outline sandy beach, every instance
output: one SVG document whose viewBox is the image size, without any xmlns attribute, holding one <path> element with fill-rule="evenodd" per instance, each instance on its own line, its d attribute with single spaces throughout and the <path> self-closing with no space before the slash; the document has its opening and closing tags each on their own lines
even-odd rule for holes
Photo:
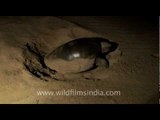
<svg viewBox="0 0 160 120">
<path fill-rule="evenodd" d="M 15 17 L 11 16 L 5 17 L 0 16 L 0 21 L 0 103 L 15 104 L 148 104 L 159 103 L 159 92 L 158 88 L 159 84 L 159 56 L 158 23 L 156 22 L 158 18 L 150 17 L 152 18 L 133 16 L 128 17 L 122 16 L 55 16 L 23 16 Z M 119 49 L 122 53 L 121 55 L 116 52 L 112 52 L 111 65 L 109 68 L 98 68 L 83 74 L 69 74 L 63 75 L 63 80 L 56 80 L 44 81 L 33 75 L 25 68 L 24 63 L 26 55 L 24 52 L 27 43 L 33 42 L 39 45 L 39 49 L 46 54 L 52 51 L 59 46 L 65 43 L 78 38 L 82 38 L 83 37 L 103 37 L 119 44 Z M 102 92 L 110 91 L 115 94 L 102 96 L 100 95 L 74 95 L 78 91 L 86 92 L 91 91 L 97 91 Z M 38 91 L 62 92 L 66 91 L 70 91 L 70 94 L 64 95 L 47 95 L 37 94 Z M 120 91 L 117 95 L 116 91 Z"/>
</svg>

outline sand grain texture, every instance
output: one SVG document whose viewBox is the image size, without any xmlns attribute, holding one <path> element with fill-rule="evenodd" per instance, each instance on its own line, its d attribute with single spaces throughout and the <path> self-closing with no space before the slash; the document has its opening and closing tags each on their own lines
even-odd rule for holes
<svg viewBox="0 0 160 120">
<path fill-rule="evenodd" d="M 158 64 L 159 61 L 157 56 L 158 52 L 157 27 L 146 21 L 134 19 L 119 17 L 95 17 L 97 16 L 89 17 L 61 17 L 60 18 L 54 17 L 27 17 L 24 16 L 20 17 L 0 17 L 0 103 L 24 103 L 39 104 L 43 103 L 47 104 L 52 103 L 73 103 L 77 104 L 88 103 L 108 103 L 112 104 L 119 103 L 117 104 L 126 103 L 158 103 L 158 78 L 159 74 L 158 69 L 159 65 Z M 49 53 L 60 45 L 74 39 L 82 37 L 101 37 L 101 36 L 118 43 L 121 51 L 124 53 L 116 59 L 117 55 L 112 54 L 113 64 L 109 69 L 99 68 L 91 72 L 79 75 L 66 75 L 64 81 L 54 81 L 45 82 L 34 76 L 27 71 L 23 64 L 24 60 L 23 53 L 26 43 L 33 42 L 37 43 L 40 49 L 45 53 Z M 41 90 L 50 91 L 65 90 L 73 89 L 80 90 L 93 90 L 97 89 L 105 91 L 112 90 L 121 91 L 121 96 L 55 96 L 38 96 L 36 91 Z M 81 27 L 76 25 L 70 22 L 81 24 Z"/>
</svg>

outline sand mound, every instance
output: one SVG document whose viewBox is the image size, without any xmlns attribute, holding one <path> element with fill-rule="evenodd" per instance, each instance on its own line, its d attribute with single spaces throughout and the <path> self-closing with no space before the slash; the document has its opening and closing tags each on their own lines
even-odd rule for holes
<svg viewBox="0 0 160 120">
<path fill-rule="evenodd" d="M 73 19 L 71 20 L 77 21 L 82 23 L 82 26 L 86 26 L 88 23 L 87 30 L 81 27 L 56 17 L 27 17 L 23 16 L 21 17 L 0 17 L 0 103 L 40 103 L 113 103 L 157 103 L 158 95 L 158 63 L 159 61 L 157 57 L 152 57 L 158 54 L 158 44 L 156 27 L 142 21 L 136 23 L 134 22 L 126 21 L 122 19 L 118 20 L 111 17 L 100 17 L 100 19 L 93 17 L 81 17 L 77 19 Z M 30 73 L 24 64 L 26 58 L 33 58 L 31 54 L 25 53 L 27 43 L 36 43 L 38 50 L 40 50 L 42 56 L 52 51 L 60 45 L 74 39 L 84 37 L 102 37 L 110 39 L 120 44 L 120 48 L 123 52 L 123 56 L 119 57 L 122 52 L 118 50 L 106 57 L 113 63 L 109 69 L 99 68 L 81 75 L 77 74 L 71 75 L 69 74 L 65 75 L 65 79 L 62 81 L 58 81 L 54 80 L 46 82 Z M 122 93 L 118 96 L 114 95 L 106 96 L 73 96 L 59 95 L 55 96 L 51 95 L 40 95 L 36 93 L 39 91 L 68 91 L 66 90 L 79 91 L 93 91 L 97 90 L 106 91 L 119 91 Z M 45 73 L 53 77 L 55 72 L 46 68 Z M 38 69 L 44 66 L 37 61 L 36 65 Z M 36 60 L 40 59 L 38 55 Z M 40 71 L 38 72 L 43 73 L 44 71 Z"/>
</svg>

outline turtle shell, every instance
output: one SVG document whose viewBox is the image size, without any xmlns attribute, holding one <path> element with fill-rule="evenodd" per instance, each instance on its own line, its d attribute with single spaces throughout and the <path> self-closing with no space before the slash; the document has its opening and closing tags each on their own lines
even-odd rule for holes
<svg viewBox="0 0 160 120">
<path fill-rule="evenodd" d="M 96 58 L 102 56 L 102 49 L 101 40 L 100 40 L 96 38 L 78 38 L 80 39 L 73 40 L 60 46 L 54 50 L 50 53 L 45 56 L 44 61 L 46 65 L 50 68 L 62 73 L 76 73 L 80 72 L 85 71 L 94 67 Z M 108 42 L 107 44 L 109 44 Z"/>
<path fill-rule="evenodd" d="M 97 57 L 104 59 L 107 63 L 109 66 L 109 63 L 106 57 L 106 55 L 110 52 L 114 51 L 118 46 L 118 44 L 110 41 L 106 39 L 102 38 L 98 38 L 94 37 L 96 38 L 81 38 L 74 40 L 71 41 L 60 46 L 54 50 L 50 53 L 45 56 L 44 61 L 47 66 L 52 69 L 58 71 L 56 72 L 65 73 L 76 73 L 86 71 L 94 67 L 95 66 L 95 62 Z"/>
</svg>

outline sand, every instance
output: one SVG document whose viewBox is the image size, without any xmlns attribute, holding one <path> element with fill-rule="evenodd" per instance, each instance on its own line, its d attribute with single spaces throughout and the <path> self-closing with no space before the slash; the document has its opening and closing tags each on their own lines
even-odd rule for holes
<svg viewBox="0 0 160 120">
<path fill-rule="evenodd" d="M 80 17 L 69 16 L 64 17 L 60 16 L 59 18 L 50 16 L 46 17 L 29 17 L 24 16 L 20 17 L 0 17 L 0 103 L 21 104 L 59 104 L 63 103 L 67 104 L 71 103 L 76 104 L 89 104 L 96 103 L 100 104 L 104 103 L 111 104 L 121 104 L 125 103 L 130 104 L 136 103 L 140 104 L 153 103 L 158 103 L 158 90 L 159 70 L 158 72 L 159 64 L 159 59 L 158 55 L 159 51 L 158 44 L 158 30 L 156 25 L 152 24 L 152 22 L 138 17 L 115 17 L 107 16 L 109 17 L 84 16 Z M 118 56 L 112 57 L 113 64 L 108 69 L 104 68 L 99 68 L 93 71 L 88 72 L 84 74 L 65 75 L 65 80 L 59 81 L 54 80 L 46 82 L 34 76 L 27 70 L 23 64 L 24 60 L 24 55 L 23 51 L 25 48 L 26 43 L 33 42 L 37 43 L 39 48 L 45 53 L 49 53 L 60 45 L 69 41 L 81 37 L 104 37 L 115 42 L 119 43 L 119 49 L 123 52 L 122 56 Z M 41 96 L 37 95 L 37 91 L 41 90 L 46 91 L 51 91 L 72 90 L 70 89 L 84 91 L 91 90 L 93 91 L 97 89 L 104 91 L 120 91 L 122 95 L 116 96 L 67 96 L 63 95 L 57 96 Z M 73 22 L 81 25 L 79 26 L 71 22 Z"/>
</svg>

